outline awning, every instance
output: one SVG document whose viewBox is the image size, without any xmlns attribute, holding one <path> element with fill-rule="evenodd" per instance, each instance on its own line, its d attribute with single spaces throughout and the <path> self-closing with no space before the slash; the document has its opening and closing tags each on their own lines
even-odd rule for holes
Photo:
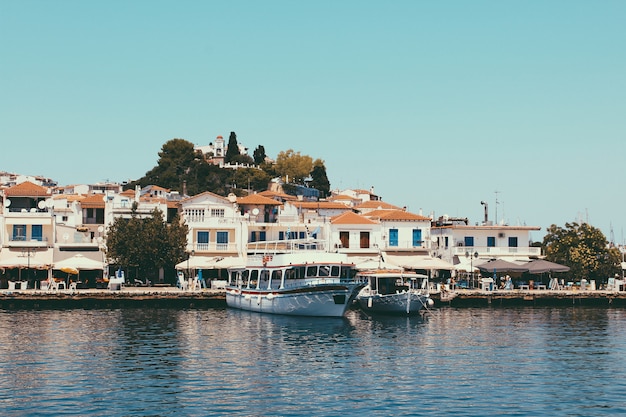
<svg viewBox="0 0 626 417">
<path fill-rule="evenodd" d="M 357 269 L 362 271 L 367 270 L 390 269 L 397 269 L 398 267 L 388 262 L 383 261 L 378 255 L 374 257 L 350 257 L 349 261 L 354 263 L 356 268 Z"/>
<path fill-rule="evenodd" d="M 70 270 L 70 269 L 81 270 L 103 270 L 105 266 L 104 262 L 95 260 L 88 258 L 81 254 L 77 254 L 69 258 L 54 263 L 54 269 L 58 269 L 61 270 L 65 269 Z"/>
<path fill-rule="evenodd" d="M 455 266 L 439 258 L 432 257 L 427 255 L 408 254 L 404 255 L 393 254 L 395 255 L 384 254 L 383 257 L 386 262 L 406 269 L 421 270 L 454 270 Z"/>
<path fill-rule="evenodd" d="M 475 265 L 483 272 L 489 273 L 493 272 L 494 274 L 497 272 L 505 273 L 508 272 L 523 272 L 528 271 L 528 267 L 511 262 L 500 259 L 492 259 L 492 260 Z"/>
<path fill-rule="evenodd" d="M 0 253 L 0 267 L 9 269 L 16 268 L 49 269 L 51 268 L 53 251 L 47 248 L 31 248 L 23 250 L 19 249 L 12 250 L 4 248 Z"/>
<path fill-rule="evenodd" d="M 552 262 L 548 261 L 544 259 L 534 259 L 522 265 L 527 268 L 530 274 L 540 274 L 550 272 L 566 272 L 570 271 L 570 267 Z"/>
<path fill-rule="evenodd" d="M 243 258 L 239 257 L 224 257 L 215 262 L 214 269 L 224 269 L 231 268 L 244 267 L 246 263 Z"/>
<path fill-rule="evenodd" d="M 187 259 L 175 265 L 176 270 L 197 269 L 223 269 L 237 267 L 241 266 L 241 267 L 245 266 L 245 262 L 242 257 L 232 256 L 219 257 L 213 256 L 191 256 L 188 263 Z"/>
<path fill-rule="evenodd" d="M 454 268 L 458 271 L 462 271 L 471 272 L 471 268 L 475 271 L 479 271 L 478 270 L 477 264 L 482 263 L 485 261 L 483 260 L 473 259 L 469 259 L 462 257 L 458 257 L 458 263 L 454 264 Z"/>
</svg>

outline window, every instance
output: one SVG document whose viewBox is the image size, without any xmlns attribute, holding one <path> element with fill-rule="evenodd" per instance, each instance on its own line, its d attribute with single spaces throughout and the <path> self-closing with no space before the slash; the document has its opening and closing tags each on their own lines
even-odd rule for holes
<svg viewBox="0 0 626 417">
<path fill-rule="evenodd" d="M 495 247 L 495 237 L 490 236 L 492 237 L 487 237 L 487 246 L 490 247 Z"/>
<path fill-rule="evenodd" d="M 368 232 L 360 232 L 360 248 L 369 248 L 370 246 L 370 233 Z"/>
<path fill-rule="evenodd" d="M 13 228 L 13 239 L 11 240 L 18 241 L 26 241 L 26 225 L 14 225 Z"/>
<path fill-rule="evenodd" d="M 464 246 L 469 247 L 473 247 L 474 245 L 474 237 L 472 236 L 466 236 L 464 239 Z"/>
<path fill-rule="evenodd" d="M 507 246 L 512 247 L 518 247 L 518 238 L 516 237 L 509 237 L 508 239 L 509 245 Z"/>
<path fill-rule="evenodd" d="M 228 248 L 228 232 L 226 231 L 218 231 L 216 235 L 216 239 L 217 245 L 216 249 L 221 250 L 227 250 Z"/>
<path fill-rule="evenodd" d="M 225 217 L 225 210 L 222 208 L 211 208 L 210 212 L 210 216 L 213 217 Z"/>
<path fill-rule="evenodd" d="M 345 231 L 340 231 L 340 238 L 341 244 L 343 248 L 349 248 L 349 232 Z"/>
<path fill-rule="evenodd" d="M 256 242 L 256 231 L 251 231 L 250 243 L 251 242 Z"/>
<path fill-rule="evenodd" d="M 266 241 L 266 232 L 264 231 L 260 231 L 259 234 L 259 239 L 257 240 L 262 241 Z"/>
<path fill-rule="evenodd" d="M 190 222 L 203 222 L 204 220 L 204 213 L 205 213 L 204 209 L 185 209 L 184 214 L 185 219 Z"/>
<path fill-rule="evenodd" d="M 42 229 L 42 225 L 32 225 L 31 236 L 31 240 L 33 240 L 42 241 L 43 239 Z"/>
<path fill-rule="evenodd" d="M 207 231 L 198 231 L 197 234 L 197 249 L 200 250 L 208 250 L 209 248 L 209 232 Z"/>
<path fill-rule="evenodd" d="M 397 247 L 398 245 L 398 229 L 390 229 L 389 232 L 389 246 Z"/>
<path fill-rule="evenodd" d="M 413 229 L 412 235 L 413 233 L 413 238 L 412 243 L 413 247 L 417 247 L 421 246 L 422 242 L 422 233 L 421 229 Z"/>
</svg>

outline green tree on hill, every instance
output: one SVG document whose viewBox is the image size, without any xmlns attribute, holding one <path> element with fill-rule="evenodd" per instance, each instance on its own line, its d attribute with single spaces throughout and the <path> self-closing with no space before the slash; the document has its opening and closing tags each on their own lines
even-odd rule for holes
<svg viewBox="0 0 626 417">
<path fill-rule="evenodd" d="M 225 162 L 227 163 L 234 162 L 234 159 L 240 155 L 240 153 L 236 135 L 235 132 L 231 132 L 230 135 L 225 156 Z"/>
<path fill-rule="evenodd" d="M 266 158 L 266 155 L 264 146 L 260 145 L 254 150 L 253 154 L 253 158 L 254 162 L 256 165 L 260 165 L 264 163 Z"/>
<path fill-rule="evenodd" d="M 291 182 L 295 184 L 304 185 L 304 179 L 310 175 L 313 168 L 313 161 L 311 157 L 307 155 L 303 155 L 291 149 L 280 152 L 277 157 L 275 167 L 276 171 L 285 181 L 287 183 Z"/>
<path fill-rule="evenodd" d="M 313 163 L 313 168 L 310 175 L 311 175 L 312 180 L 309 185 L 314 188 L 320 191 L 320 197 L 325 198 L 330 194 L 330 183 L 327 176 L 326 169 L 324 163 L 321 159 L 316 159 Z"/>
<path fill-rule="evenodd" d="M 238 195 L 245 195 L 248 189 L 258 192 L 266 190 L 271 179 L 280 176 L 296 184 L 305 185 L 305 178 L 312 177 L 311 186 L 320 190 L 322 196 L 329 194 L 330 188 L 323 160 L 318 159 L 314 162 L 310 156 L 303 155 L 290 149 L 279 154 L 276 164 L 265 162 L 265 151 L 262 145 L 255 150 L 255 157 L 263 161 L 257 165 L 261 168 L 250 170 L 246 168 L 234 170 L 222 168 L 207 161 L 200 151 L 195 151 L 192 143 L 183 139 L 171 139 L 162 146 L 157 164 L 141 178 L 126 185 L 124 189 L 132 189 L 136 186 L 156 185 L 183 193 L 186 188 L 186 195 L 195 195 L 207 191 L 224 196 L 232 192 Z M 253 165 L 255 161 L 250 156 L 240 154 L 235 133 L 231 132 L 228 149 L 236 149 L 236 155 L 230 156 L 230 162 Z"/>
</svg>

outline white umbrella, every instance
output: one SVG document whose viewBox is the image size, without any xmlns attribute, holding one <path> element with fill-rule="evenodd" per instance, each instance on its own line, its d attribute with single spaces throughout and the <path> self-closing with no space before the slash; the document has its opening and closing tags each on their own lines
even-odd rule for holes
<svg viewBox="0 0 626 417">
<path fill-rule="evenodd" d="M 76 255 L 58 262 L 54 262 L 54 269 L 58 269 L 60 270 L 64 269 L 87 270 L 104 270 L 105 266 L 104 262 L 93 260 L 84 256 L 81 254 L 76 254 Z"/>
</svg>

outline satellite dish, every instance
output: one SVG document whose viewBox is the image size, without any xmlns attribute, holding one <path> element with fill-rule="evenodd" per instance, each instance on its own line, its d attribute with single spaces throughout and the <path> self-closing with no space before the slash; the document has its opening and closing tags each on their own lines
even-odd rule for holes
<svg viewBox="0 0 626 417">
<path fill-rule="evenodd" d="M 46 207 L 46 202 L 44 200 L 40 200 L 37 205 L 38 205 L 38 208 L 42 210 Z"/>
<path fill-rule="evenodd" d="M 233 193 L 229 193 L 227 197 L 227 198 L 231 203 L 235 203 L 237 200 L 237 196 Z"/>
<path fill-rule="evenodd" d="M 9 207 L 11 205 L 11 201 L 10 199 L 6 199 L 4 202 L 4 206 L 7 207 Z"/>
<path fill-rule="evenodd" d="M 102 233 L 104 231 L 104 227 L 103 226 L 99 226 L 98 229 L 97 229 L 99 233 Z"/>
<path fill-rule="evenodd" d="M 54 203 L 53 199 L 49 198 L 45 200 L 45 204 L 47 208 L 52 208 L 54 207 Z"/>
<path fill-rule="evenodd" d="M 255 217 L 256 216 L 259 214 L 259 210 L 258 208 L 254 208 L 252 211 L 252 213 Z"/>
</svg>

